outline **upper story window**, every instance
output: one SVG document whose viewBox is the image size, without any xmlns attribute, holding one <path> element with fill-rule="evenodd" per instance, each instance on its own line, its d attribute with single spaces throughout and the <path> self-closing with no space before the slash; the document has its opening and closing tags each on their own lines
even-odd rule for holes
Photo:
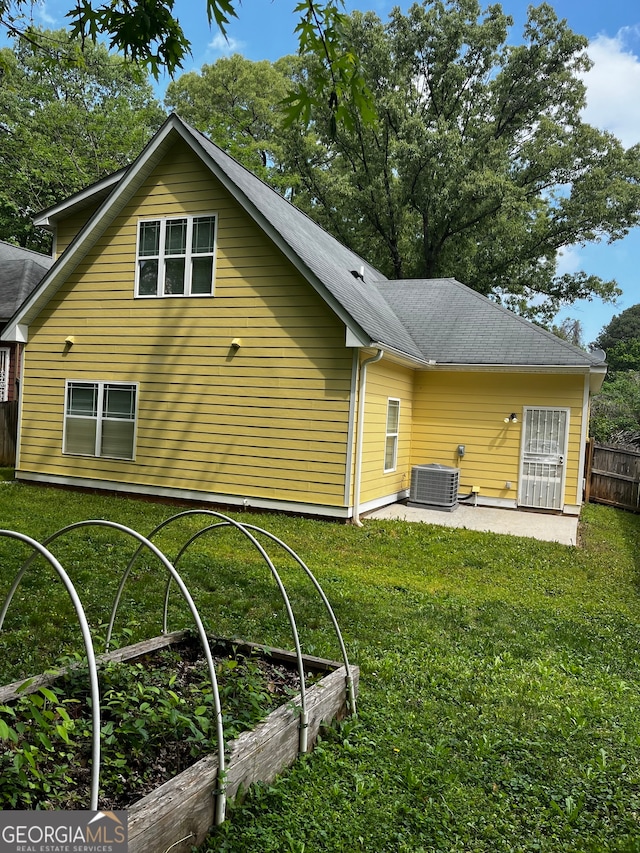
<svg viewBox="0 0 640 853">
<path fill-rule="evenodd" d="M 216 215 L 205 215 L 139 221 L 136 278 L 136 295 L 143 297 L 213 295 L 216 230 Z"/>
</svg>

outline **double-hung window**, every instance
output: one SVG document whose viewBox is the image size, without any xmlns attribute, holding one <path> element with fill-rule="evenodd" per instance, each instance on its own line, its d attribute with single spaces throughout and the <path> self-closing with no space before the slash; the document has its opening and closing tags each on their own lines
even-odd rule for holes
<svg viewBox="0 0 640 853">
<path fill-rule="evenodd" d="M 216 229 L 216 215 L 208 215 L 146 220 L 139 221 L 136 280 L 136 295 L 142 297 L 213 295 L 214 282 Z"/>
<path fill-rule="evenodd" d="M 63 452 L 69 454 L 130 460 L 134 458 L 137 393 L 136 383 L 67 381 L 66 389 Z"/>
<path fill-rule="evenodd" d="M 386 434 L 384 464 L 384 472 L 391 472 L 395 470 L 397 465 L 400 401 L 399 399 L 389 398 L 388 401 L 386 427 Z"/>
</svg>

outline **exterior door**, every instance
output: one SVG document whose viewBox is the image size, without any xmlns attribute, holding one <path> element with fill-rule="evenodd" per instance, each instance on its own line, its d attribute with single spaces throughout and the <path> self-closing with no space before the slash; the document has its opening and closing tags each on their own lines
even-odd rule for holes
<svg viewBox="0 0 640 853">
<path fill-rule="evenodd" d="M 518 495 L 518 504 L 523 507 L 562 510 L 563 505 L 569 414 L 569 409 L 561 408 L 541 408 L 525 407 L 521 452 L 521 472 Z"/>
</svg>

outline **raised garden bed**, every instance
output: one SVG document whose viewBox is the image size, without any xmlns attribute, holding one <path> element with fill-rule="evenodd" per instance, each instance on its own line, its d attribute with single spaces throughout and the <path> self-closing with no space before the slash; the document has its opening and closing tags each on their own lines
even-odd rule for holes
<svg viewBox="0 0 640 853">
<path fill-rule="evenodd" d="M 218 786 L 218 757 L 210 753 L 129 807 L 129 853 L 163 853 L 169 848 L 176 853 L 186 852 L 203 841 L 215 821 L 215 805 Z M 299 748 L 300 715 L 296 709 L 300 704 L 300 694 L 284 697 L 285 703 L 274 710 L 252 730 L 244 732 L 226 744 L 227 754 L 225 781 L 226 797 L 233 797 L 256 781 L 272 782 L 276 775 L 295 761 Z M 315 679 L 306 692 L 308 723 L 308 748 L 312 748 L 322 724 L 344 717 L 347 713 L 346 668 L 341 663 L 303 655 L 305 673 L 315 674 Z M 175 632 L 114 651 L 97 659 L 102 667 L 110 661 L 136 661 L 159 649 L 173 647 L 185 641 L 187 632 Z M 265 648 L 254 644 L 233 642 L 234 651 L 254 658 L 259 651 L 272 666 L 287 666 L 296 672 L 296 656 L 283 650 Z M 22 692 L 33 692 L 53 684 L 65 671 L 60 671 L 32 678 L 27 690 L 19 691 L 22 681 L 0 688 L 0 705 L 10 702 Z M 359 669 L 352 666 L 350 670 L 355 692 L 357 692 Z M 87 808 L 87 802 L 79 802 L 76 807 Z M 107 808 L 118 808 L 118 804 L 107 803 Z"/>
</svg>

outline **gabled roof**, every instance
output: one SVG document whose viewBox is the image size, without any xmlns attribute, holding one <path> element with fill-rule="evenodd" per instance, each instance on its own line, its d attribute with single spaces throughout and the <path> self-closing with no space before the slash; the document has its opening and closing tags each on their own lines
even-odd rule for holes
<svg viewBox="0 0 640 853">
<path fill-rule="evenodd" d="M 376 287 L 404 325 L 427 361 L 439 364 L 461 365 L 588 367 L 605 364 L 602 351 L 587 352 L 524 319 L 452 278 L 425 280 L 406 280 L 378 282 Z"/>
<path fill-rule="evenodd" d="M 138 189 L 178 138 L 187 143 L 255 222 L 263 229 L 344 322 L 349 346 L 377 346 L 419 364 L 482 365 L 604 369 L 603 359 L 568 344 L 473 291 L 453 279 L 391 281 L 355 253 L 348 249 L 283 197 L 204 136 L 172 114 L 129 169 L 115 174 L 40 215 L 38 221 L 43 225 L 82 206 L 102 201 L 101 205 L 29 299 L 13 317 L 2 335 L 6 339 L 24 339 L 23 330 L 36 316 Z"/>
<path fill-rule="evenodd" d="M 53 259 L 46 255 L 19 247 L 0 241 L 0 321 L 10 318 L 34 289 L 41 280 L 53 263 Z"/>
<path fill-rule="evenodd" d="M 338 315 L 349 331 L 352 343 L 367 346 L 384 339 L 385 344 L 410 357 L 420 359 L 419 351 L 393 312 L 371 284 L 374 279 L 385 279 L 383 275 L 359 256 L 342 245 L 309 218 L 240 164 L 173 114 L 117 182 L 106 199 L 52 268 L 49 274 L 23 307 L 11 320 L 3 334 L 4 339 L 25 339 L 24 329 L 38 314 L 88 252 L 98 238 L 133 196 L 138 188 L 178 138 L 184 139 L 246 211 L 274 241 Z M 104 193 L 109 178 L 97 184 L 97 193 Z M 66 212 L 64 204 L 56 206 L 54 215 L 58 216 Z M 74 210 L 78 194 L 69 200 L 69 211 Z M 88 204 L 90 196 L 84 192 L 81 204 Z M 358 276 L 363 269 L 363 279 Z"/>
</svg>

